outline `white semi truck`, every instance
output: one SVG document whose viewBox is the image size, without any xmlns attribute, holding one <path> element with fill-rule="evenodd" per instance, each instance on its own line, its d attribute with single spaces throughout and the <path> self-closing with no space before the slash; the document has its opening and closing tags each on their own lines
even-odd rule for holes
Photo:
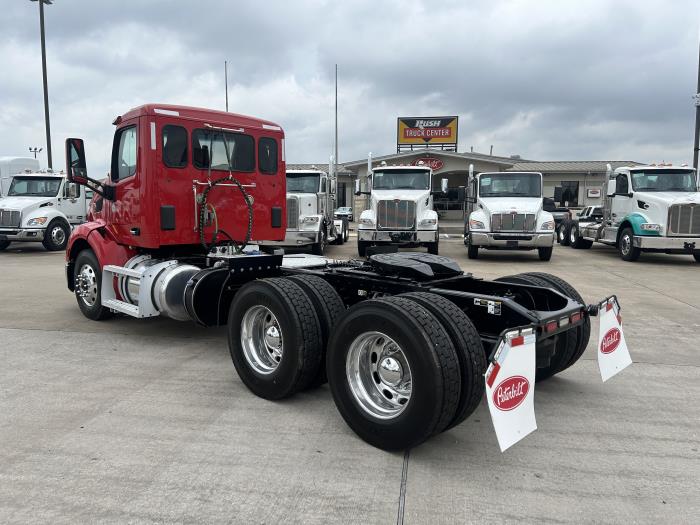
<svg viewBox="0 0 700 525">
<path fill-rule="evenodd" d="M 286 177 L 287 197 L 286 202 L 287 224 L 285 239 L 281 241 L 263 241 L 258 244 L 265 246 L 294 247 L 310 247 L 313 254 L 323 255 L 326 245 L 330 243 L 343 244 L 349 237 L 349 225 L 346 218 L 334 218 L 334 213 L 336 206 L 336 181 L 334 176 L 320 170 L 286 170 Z"/>
<path fill-rule="evenodd" d="M 468 258 L 477 259 L 479 249 L 514 250 L 530 250 L 537 249 L 540 260 L 547 261 L 551 259 L 555 237 L 554 233 L 555 221 L 553 215 L 543 209 L 542 185 L 542 174 L 537 172 L 485 172 L 474 175 L 470 166 L 469 182 L 467 186 L 467 211 L 465 219 L 464 242 L 468 250 Z"/>
<path fill-rule="evenodd" d="M 602 217 L 592 220 L 574 219 L 569 227 L 570 245 L 575 248 L 590 248 L 594 241 L 617 247 L 623 261 L 636 261 L 643 251 L 692 255 L 700 263 L 700 200 L 699 183 L 696 172 L 693 168 L 668 165 L 621 167 L 614 170 L 609 165 L 603 190 L 605 195 Z"/>
<path fill-rule="evenodd" d="M 4 250 L 13 242 L 42 242 L 45 248 L 52 251 L 64 250 L 73 226 L 86 221 L 87 207 L 92 193 L 77 184 L 68 182 L 64 174 L 44 171 L 17 174 L 9 179 L 5 196 L 0 199 L 0 251 Z"/>
<path fill-rule="evenodd" d="M 432 191 L 433 173 L 431 167 L 421 164 L 414 166 L 389 166 L 384 163 L 369 172 L 368 183 L 369 191 L 361 192 L 359 178 L 356 182 L 355 193 L 369 195 L 369 208 L 361 213 L 358 224 L 358 252 L 361 257 L 366 256 L 368 247 L 393 245 L 405 247 L 426 246 L 430 254 L 438 254 L 439 237 L 438 230 L 438 216 L 433 207 L 433 194 L 447 192 L 447 179 L 441 180 L 441 191 Z"/>
</svg>

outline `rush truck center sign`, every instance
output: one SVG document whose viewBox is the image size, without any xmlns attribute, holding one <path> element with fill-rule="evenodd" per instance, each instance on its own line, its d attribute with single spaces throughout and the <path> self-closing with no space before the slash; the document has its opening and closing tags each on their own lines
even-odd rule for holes
<svg viewBox="0 0 700 525">
<path fill-rule="evenodd" d="M 398 118 L 397 131 L 397 143 L 399 146 L 404 145 L 452 145 L 456 148 L 458 136 L 458 117 L 453 116 L 451 117 L 420 117 Z"/>
</svg>

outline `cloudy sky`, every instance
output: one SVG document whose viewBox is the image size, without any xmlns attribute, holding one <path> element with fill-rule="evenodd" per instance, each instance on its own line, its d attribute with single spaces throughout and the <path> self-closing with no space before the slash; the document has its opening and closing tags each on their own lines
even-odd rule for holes
<svg viewBox="0 0 700 525">
<path fill-rule="evenodd" d="M 339 64 L 340 161 L 394 152 L 397 116 L 460 115 L 459 150 L 487 152 L 493 144 L 494 154 L 544 160 L 606 159 L 692 162 L 693 104 L 697 74 L 700 3 L 695 1 L 611 0 L 506 1 L 488 0 L 346 0 L 190 1 L 170 0 L 56 0 L 46 10 L 49 89 L 55 167 L 64 165 L 62 140 L 71 135 L 85 138 L 90 169 L 106 172 L 114 117 L 144 102 L 172 103 L 225 109 L 223 63 L 229 61 L 229 110 L 280 122 L 287 135 L 288 162 L 323 162 L 331 152 L 333 128 L 333 69 Z M 0 155 L 26 155 L 28 147 L 45 145 L 43 114 L 38 5 L 27 0 L 3 0 L 0 28 Z"/>
</svg>

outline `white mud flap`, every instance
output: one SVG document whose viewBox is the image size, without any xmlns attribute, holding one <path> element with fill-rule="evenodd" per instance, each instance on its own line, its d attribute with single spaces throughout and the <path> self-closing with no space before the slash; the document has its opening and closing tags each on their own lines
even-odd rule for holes
<svg viewBox="0 0 700 525">
<path fill-rule="evenodd" d="M 534 410 L 534 393 L 536 362 L 535 344 L 536 336 L 532 328 L 507 332 L 499 342 L 485 376 L 487 402 L 500 448 L 502 452 L 537 429 Z"/>
<path fill-rule="evenodd" d="M 605 382 L 631 364 L 632 362 L 625 340 L 621 324 L 621 318 L 619 314 L 619 307 L 615 298 L 612 298 L 605 301 L 600 305 L 599 316 L 599 332 L 597 352 L 599 367 L 602 379 Z"/>
</svg>

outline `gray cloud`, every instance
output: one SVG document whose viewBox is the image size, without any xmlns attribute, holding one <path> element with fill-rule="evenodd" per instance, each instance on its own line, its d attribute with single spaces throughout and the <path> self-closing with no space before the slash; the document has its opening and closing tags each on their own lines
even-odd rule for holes
<svg viewBox="0 0 700 525">
<path fill-rule="evenodd" d="M 190 2 L 125 0 L 109 2 L 57 0 L 46 9 L 54 165 L 62 165 L 62 140 L 69 135 L 86 138 L 91 169 L 104 171 L 111 144 L 111 119 L 135 105 L 153 101 L 223 108 L 223 60 L 229 60 L 231 110 L 280 122 L 287 134 L 287 158 L 294 162 L 322 162 L 331 153 L 333 126 L 333 64 L 340 64 L 340 160 L 360 159 L 370 150 L 380 155 L 394 150 L 397 116 L 447 114 L 460 116 L 460 149 L 486 151 L 493 143 L 494 153 L 540 159 L 609 159 L 689 161 L 692 155 L 693 95 L 697 71 L 698 5 L 690 1 L 669 2 L 632 0 L 575 2 L 353 1 Z M 44 143 L 37 4 L 21 0 L 6 4 L 0 26 L 0 102 L 1 154 L 24 154 L 28 147 Z"/>
</svg>

